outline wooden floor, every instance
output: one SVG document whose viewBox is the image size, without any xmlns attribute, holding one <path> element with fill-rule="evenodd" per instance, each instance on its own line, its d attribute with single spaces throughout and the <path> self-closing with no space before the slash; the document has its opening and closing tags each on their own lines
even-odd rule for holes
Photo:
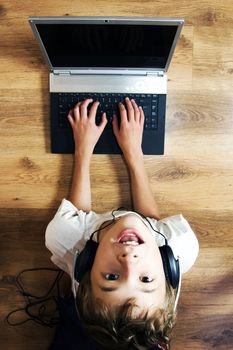
<svg viewBox="0 0 233 350">
<path fill-rule="evenodd" d="M 130 1 L 95 0 L 20 1 L 2 0 L 0 8 L 1 35 L 0 40 L 0 94 L 1 98 L 0 109 L 0 167 L 1 171 L 0 186 L 0 211 L 1 223 L 0 256 L 0 348 L 6 350 L 47 349 L 54 331 L 31 323 L 18 327 L 10 327 L 3 323 L 5 315 L 14 308 L 23 306 L 23 298 L 17 293 L 14 283 L 14 276 L 23 268 L 53 266 L 49 259 L 50 255 L 44 246 L 44 230 L 63 197 L 67 196 L 71 180 L 72 159 L 70 155 L 50 155 L 48 71 L 27 21 L 28 15 L 95 15 L 173 17 L 183 17 L 186 21 L 169 73 L 166 132 L 166 151 L 164 156 L 146 156 L 145 161 L 153 190 L 164 216 L 182 212 L 190 222 L 198 237 L 200 244 L 200 255 L 193 269 L 184 277 L 177 324 L 172 345 L 173 350 L 188 349 L 192 350 L 233 349 L 233 166 L 233 3 L 228 0 L 196 0 Z M 93 196 L 93 209 L 101 212 L 123 205 L 130 205 L 129 185 L 128 176 L 120 156 L 93 156 L 91 172 Z M 41 287 L 45 285 L 47 279 L 41 279 Z M 36 283 L 36 275 L 31 279 Z"/>
</svg>

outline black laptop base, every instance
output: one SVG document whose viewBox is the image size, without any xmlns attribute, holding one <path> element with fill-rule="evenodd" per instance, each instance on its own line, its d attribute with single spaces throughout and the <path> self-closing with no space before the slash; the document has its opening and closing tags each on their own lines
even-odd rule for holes
<svg viewBox="0 0 233 350">
<path fill-rule="evenodd" d="M 51 149 L 52 153 L 65 154 L 70 154 L 74 153 L 74 143 L 72 130 L 69 124 L 61 125 L 61 116 L 60 105 L 63 100 L 63 94 L 55 93 L 51 93 Z M 144 127 L 142 146 L 143 153 L 146 155 L 160 155 L 164 154 L 164 145 L 165 123 L 166 97 L 165 93 L 160 95 L 156 95 L 157 103 L 156 127 L 147 129 Z M 94 154 L 120 154 L 122 153 L 118 145 L 111 126 L 111 121 L 109 121 L 108 125 L 101 136 L 94 150 Z M 100 94 L 88 94 L 88 97 L 92 97 L 94 100 L 98 100 Z M 67 111 L 64 111 L 63 119 L 66 120 L 69 108 L 67 108 Z M 135 99 L 137 103 L 137 96 L 126 95 L 131 98 L 136 97 Z M 145 111 L 147 117 L 152 114 Z M 83 93 L 78 95 L 84 95 Z M 148 95 L 145 95 L 147 99 Z"/>
</svg>

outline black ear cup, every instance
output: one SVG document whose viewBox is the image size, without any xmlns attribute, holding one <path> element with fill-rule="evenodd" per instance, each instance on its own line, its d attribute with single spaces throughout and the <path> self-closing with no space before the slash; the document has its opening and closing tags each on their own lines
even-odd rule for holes
<svg viewBox="0 0 233 350">
<path fill-rule="evenodd" d="M 165 276 L 167 280 L 174 289 L 178 287 L 180 275 L 180 272 L 179 261 L 175 259 L 174 255 L 170 246 L 169 245 L 166 245 L 159 247 L 163 263 L 164 273 L 165 271 Z"/>
<path fill-rule="evenodd" d="M 96 252 L 98 247 L 98 243 L 94 241 L 90 240 L 88 240 L 83 250 L 77 257 L 74 268 L 74 277 L 76 281 L 80 283 L 81 280 L 84 276 L 87 271 L 90 271 L 93 265 L 95 257 Z"/>
</svg>

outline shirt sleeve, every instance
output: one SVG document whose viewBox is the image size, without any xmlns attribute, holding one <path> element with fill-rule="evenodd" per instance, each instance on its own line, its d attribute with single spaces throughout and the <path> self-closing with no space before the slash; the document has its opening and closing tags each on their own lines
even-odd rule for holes
<svg viewBox="0 0 233 350">
<path fill-rule="evenodd" d="M 74 254 L 77 250 L 82 250 L 93 231 L 93 228 L 98 220 L 98 216 L 95 212 L 91 211 L 87 213 L 77 208 L 69 201 L 64 198 L 52 221 L 48 224 L 45 235 L 45 244 L 52 254 L 51 259 L 55 265 L 71 275 L 72 270 Z"/>
<path fill-rule="evenodd" d="M 192 267 L 196 260 L 199 252 L 199 244 L 195 234 L 192 229 L 187 220 L 180 214 L 173 216 L 160 220 L 156 223 L 156 227 L 158 231 L 165 235 L 168 241 L 169 246 L 172 248 L 175 257 L 179 257 L 180 268 L 182 274 L 188 271 Z"/>
</svg>

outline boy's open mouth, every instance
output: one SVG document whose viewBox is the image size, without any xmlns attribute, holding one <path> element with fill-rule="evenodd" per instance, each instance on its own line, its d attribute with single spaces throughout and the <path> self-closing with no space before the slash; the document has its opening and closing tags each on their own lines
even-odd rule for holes
<svg viewBox="0 0 233 350">
<path fill-rule="evenodd" d="M 144 243 L 144 241 L 142 239 L 136 232 L 133 231 L 129 232 L 131 231 L 127 229 L 122 232 L 119 239 L 118 238 L 118 242 L 123 244 L 126 245 L 135 245 L 133 246 L 139 245 Z"/>
</svg>

